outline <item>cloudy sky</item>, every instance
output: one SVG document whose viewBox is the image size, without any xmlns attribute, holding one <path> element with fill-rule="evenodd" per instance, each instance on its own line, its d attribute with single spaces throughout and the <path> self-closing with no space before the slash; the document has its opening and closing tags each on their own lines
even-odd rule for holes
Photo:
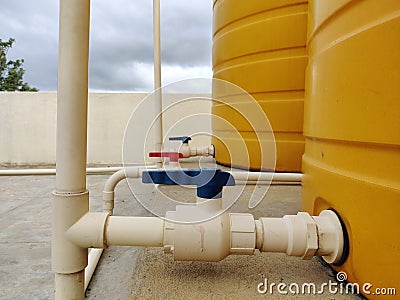
<svg viewBox="0 0 400 300">
<path fill-rule="evenodd" d="M 91 91 L 151 91 L 153 87 L 153 48 L 152 25 L 152 0 L 91 0 L 91 26 L 89 76 L 89 87 Z M 21 58 L 25 59 L 24 67 L 26 71 L 24 79 L 31 85 L 43 91 L 55 91 L 57 87 L 58 26 L 59 0 L 0 0 L 0 38 L 7 41 L 9 37 L 15 38 L 16 42 L 8 55 L 9 59 Z M 162 85 L 182 79 L 201 77 L 211 77 L 211 46 L 212 0 L 161 0 Z"/>
</svg>

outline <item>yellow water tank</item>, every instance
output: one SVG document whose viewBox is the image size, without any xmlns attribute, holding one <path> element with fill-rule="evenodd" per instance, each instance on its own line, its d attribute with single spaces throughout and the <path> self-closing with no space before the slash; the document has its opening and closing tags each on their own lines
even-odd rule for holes
<svg viewBox="0 0 400 300">
<path fill-rule="evenodd" d="M 267 1 L 253 0 L 244 1 L 240 0 L 215 0 L 214 5 L 213 28 L 213 66 L 214 78 L 225 80 L 241 87 L 256 99 L 261 109 L 265 112 L 274 131 L 276 143 L 276 171 L 301 171 L 301 157 L 304 152 L 303 123 L 303 112 L 305 73 L 307 61 L 306 49 L 307 21 L 307 1 L 295 0 L 271 0 Z M 271 153 L 260 148 L 252 130 L 238 125 L 237 114 L 233 114 L 229 103 L 214 103 L 212 111 L 213 115 L 221 118 L 234 125 L 230 129 L 221 122 L 213 122 L 213 134 L 219 138 L 213 138 L 213 143 L 216 149 L 215 157 L 218 163 L 243 168 L 257 170 L 270 168 L 262 165 L 261 160 L 267 160 Z M 245 157 L 232 160 L 232 154 L 247 152 L 246 149 L 250 154 L 250 161 Z M 244 102 L 239 113 L 248 113 L 246 103 L 250 98 L 243 98 Z M 257 133 L 261 139 L 266 138 L 261 128 Z M 220 92 L 213 88 L 213 97 Z M 233 134 L 236 129 L 241 136 Z M 264 130 L 270 129 L 266 125 Z M 238 140 L 243 139 L 244 143 Z"/>
<path fill-rule="evenodd" d="M 349 282 L 358 282 L 361 292 L 369 299 L 384 299 L 378 294 L 393 293 L 392 287 L 400 293 L 400 153 L 400 0 L 374 0 L 354 1 L 342 0 L 328 1 L 312 0 L 309 4 L 309 27 L 308 40 L 309 62 L 306 79 L 305 114 L 304 120 L 305 152 L 303 159 L 303 209 L 315 215 L 325 209 L 333 209 L 339 214 L 348 232 L 348 258 L 336 269 L 347 273 Z M 399 295 L 387 298 L 394 299 Z"/>
</svg>

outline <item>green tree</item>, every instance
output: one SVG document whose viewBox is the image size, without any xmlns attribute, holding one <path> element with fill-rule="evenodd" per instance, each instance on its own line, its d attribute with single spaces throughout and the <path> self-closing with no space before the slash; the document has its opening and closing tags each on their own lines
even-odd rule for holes
<svg viewBox="0 0 400 300">
<path fill-rule="evenodd" d="M 25 71 L 23 67 L 24 59 L 18 59 L 14 61 L 11 60 L 7 61 L 7 54 L 9 49 L 12 48 L 15 39 L 11 38 L 7 41 L 0 40 L 0 91 L 9 91 L 7 92 L 16 91 L 30 91 L 37 92 L 38 90 L 37 88 L 31 87 L 27 83 L 23 81 L 23 78 Z"/>
</svg>

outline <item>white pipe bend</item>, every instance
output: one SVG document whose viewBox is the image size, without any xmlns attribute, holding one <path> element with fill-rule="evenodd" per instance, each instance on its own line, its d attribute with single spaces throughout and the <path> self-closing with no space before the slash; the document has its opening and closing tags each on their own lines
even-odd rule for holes
<svg viewBox="0 0 400 300">
<path fill-rule="evenodd" d="M 106 192 L 114 192 L 116 185 L 122 180 L 128 177 L 131 178 L 138 178 L 139 176 L 139 168 L 141 167 L 128 167 L 126 168 L 120 169 L 111 176 L 106 182 L 103 191 Z"/>
<path fill-rule="evenodd" d="M 119 182 L 126 178 L 137 178 L 141 177 L 142 170 L 147 169 L 154 169 L 155 167 L 153 164 L 148 166 L 143 166 L 127 167 L 119 170 L 110 177 L 105 184 L 103 191 L 103 211 L 108 213 L 112 215 L 113 214 L 114 204 L 115 188 Z"/>
<path fill-rule="evenodd" d="M 148 168 L 152 169 L 156 167 L 153 165 L 149 165 L 147 166 L 143 165 L 141 166 L 127 167 L 122 169 L 120 168 L 108 179 L 104 187 L 103 192 L 103 212 L 111 215 L 113 214 L 114 204 L 115 189 L 118 183 L 122 180 L 126 178 L 137 178 L 141 176 L 141 170 Z M 86 290 L 92 277 L 103 252 L 103 248 L 92 248 L 88 255 L 88 264 L 85 270 L 85 290 Z"/>
</svg>

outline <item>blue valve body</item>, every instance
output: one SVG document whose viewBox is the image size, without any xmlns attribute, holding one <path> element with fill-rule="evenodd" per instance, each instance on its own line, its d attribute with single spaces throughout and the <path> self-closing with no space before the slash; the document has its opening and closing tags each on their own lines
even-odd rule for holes
<svg viewBox="0 0 400 300">
<path fill-rule="evenodd" d="M 223 186 L 235 186 L 235 181 L 230 173 L 221 171 L 220 169 L 198 169 L 196 170 L 147 170 L 142 172 L 142 182 L 145 183 L 164 184 L 173 185 L 197 185 L 197 196 L 202 198 L 209 199 L 222 198 L 222 190 Z"/>
</svg>

